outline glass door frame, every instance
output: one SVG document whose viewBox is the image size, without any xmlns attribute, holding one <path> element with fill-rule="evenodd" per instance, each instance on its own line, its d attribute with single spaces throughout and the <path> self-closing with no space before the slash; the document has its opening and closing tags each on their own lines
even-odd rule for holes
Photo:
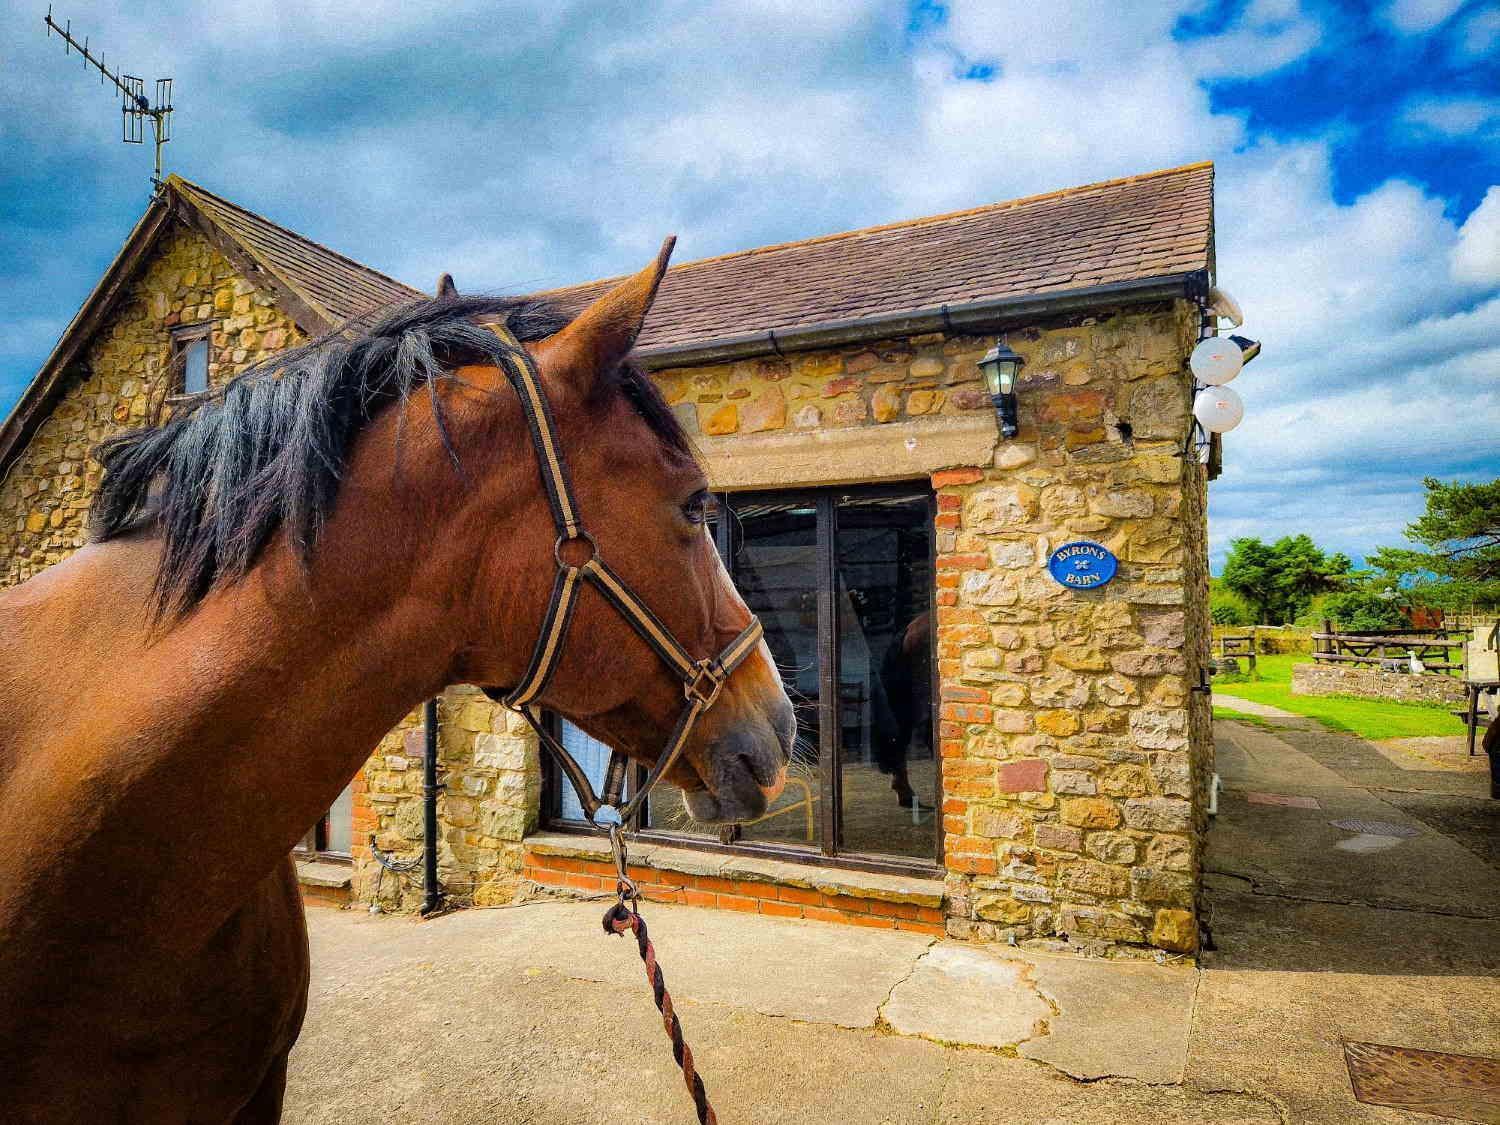
<svg viewBox="0 0 1500 1125">
<path fill-rule="evenodd" d="M 714 544 L 733 578 L 733 505 L 758 499 L 813 507 L 816 511 L 816 602 L 819 699 L 818 759 L 820 839 L 819 845 L 737 840 L 723 830 L 718 840 L 634 824 L 642 838 L 694 849 L 735 854 L 753 854 L 781 860 L 905 874 L 935 875 L 942 872 L 942 811 L 943 790 L 940 727 L 940 678 L 936 649 L 936 497 L 929 480 L 923 478 L 891 483 L 714 492 L 718 505 Z M 843 497 L 861 498 L 910 495 L 925 492 L 929 559 L 928 612 L 932 615 L 930 692 L 935 786 L 931 856 L 915 857 L 843 851 L 842 846 L 842 794 L 838 601 L 838 501 Z M 591 831 L 584 824 L 561 819 L 561 786 L 566 784 L 550 754 L 543 754 L 543 821 L 555 829 Z M 632 765 L 629 786 L 631 790 L 645 778 L 645 767 Z M 548 715 L 556 735 L 556 717 Z"/>
</svg>

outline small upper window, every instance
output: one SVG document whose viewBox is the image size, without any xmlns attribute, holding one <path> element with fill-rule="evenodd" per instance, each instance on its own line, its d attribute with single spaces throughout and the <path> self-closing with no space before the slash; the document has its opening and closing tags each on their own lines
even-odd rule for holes
<svg viewBox="0 0 1500 1125">
<path fill-rule="evenodd" d="M 173 337 L 174 362 L 180 366 L 181 376 L 180 393 L 189 395 L 204 392 L 209 388 L 210 324 L 191 326 L 178 330 Z"/>
</svg>

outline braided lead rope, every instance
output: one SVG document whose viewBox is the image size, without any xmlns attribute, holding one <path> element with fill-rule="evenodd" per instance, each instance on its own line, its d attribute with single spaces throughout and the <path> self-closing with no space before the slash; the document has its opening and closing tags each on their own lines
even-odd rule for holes
<svg viewBox="0 0 1500 1125">
<path fill-rule="evenodd" d="M 692 1097 L 700 1125 L 717 1125 L 717 1117 L 708 1100 L 704 1084 L 696 1070 L 691 1050 L 684 1041 L 680 1024 L 649 937 L 646 924 L 637 912 L 618 902 L 606 912 L 603 922 L 605 932 L 622 936 L 628 929 L 634 933 L 656 1005 L 662 1015 L 665 1030 L 672 1043 L 673 1056 L 682 1071 L 685 1083 Z"/>
</svg>

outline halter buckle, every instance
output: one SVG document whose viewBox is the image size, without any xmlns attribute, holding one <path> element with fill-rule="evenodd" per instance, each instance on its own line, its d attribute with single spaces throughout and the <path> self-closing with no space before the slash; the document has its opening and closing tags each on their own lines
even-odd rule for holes
<svg viewBox="0 0 1500 1125">
<path fill-rule="evenodd" d="M 727 676 L 722 665 L 717 658 L 708 658 L 699 661 L 692 666 L 692 677 L 684 682 L 684 694 L 689 703 L 697 703 L 703 711 L 712 706 L 723 689 Z"/>
</svg>

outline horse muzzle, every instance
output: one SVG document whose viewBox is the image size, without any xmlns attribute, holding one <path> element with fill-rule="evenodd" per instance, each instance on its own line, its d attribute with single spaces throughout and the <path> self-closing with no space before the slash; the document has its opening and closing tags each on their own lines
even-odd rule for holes
<svg viewBox="0 0 1500 1125">
<path fill-rule="evenodd" d="M 763 714 L 733 722 L 722 734 L 712 740 L 699 754 L 694 754 L 692 764 L 704 783 L 702 788 L 684 788 L 684 805 L 695 821 L 705 824 L 724 824 L 753 820 L 763 815 L 784 788 L 791 751 L 796 735 L 796 721 L 791 705 L 784 695 L 774 704 L 770 715 Z"/>
</svg>

